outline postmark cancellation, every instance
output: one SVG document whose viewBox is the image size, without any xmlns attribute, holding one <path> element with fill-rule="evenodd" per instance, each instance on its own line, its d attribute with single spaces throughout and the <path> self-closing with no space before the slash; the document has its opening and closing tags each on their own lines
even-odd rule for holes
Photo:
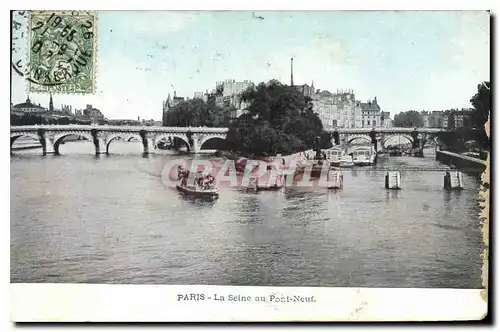
<svg viewBox="0 0 500 332">
<path fill-rule="evenodd" d="M 60 93 L 93 94 L 95 90 L 96 60 L 97 46 L 96 36 L 97 28 L 97 13 L 89 11 L 63 12 L 52 11 L 30 11 L 28 21 L 28 56 L 30 69 L 25 77 L 28 82 L 28 91 L 34 93 L 42 93 L 55 92 Z"/>
</svg>

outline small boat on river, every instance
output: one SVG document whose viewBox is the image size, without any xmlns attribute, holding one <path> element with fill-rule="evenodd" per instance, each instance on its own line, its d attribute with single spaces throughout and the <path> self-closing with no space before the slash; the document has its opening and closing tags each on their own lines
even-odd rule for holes
<svg viewBox="0 0 500 332">
<path fill-rule="evenodd" d="M 215 179 L 212 175 L 202 172 L 198 172 L 195 174 L 193 183 L 188 184 L 190 173 L 189 171 L 179 167 L 178 171 L 179 179 L 181 179 L 181 184 L 176 186 L 177 190 L 184 194 L 194 197 L 201 198 L 219 198 L 219 191 L 214 185 Z"/>
</svg>

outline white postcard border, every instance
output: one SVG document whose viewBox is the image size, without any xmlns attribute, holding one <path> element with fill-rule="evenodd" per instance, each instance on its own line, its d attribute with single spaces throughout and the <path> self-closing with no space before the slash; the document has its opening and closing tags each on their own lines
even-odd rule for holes
<svg viewBox="0 0 500 332">
<path fill-rule="evenodd" d="M 369 288 L 293 287 L 219 286 L 193 286 L 80 284 L 11 284 L 10 319 L 16 322 L 300 322 L 399 321 L 461 321 L 482 319 L 487 313 L 487 302 L 483 298 L 482 290 L 472 289 Z"/>
</svg>

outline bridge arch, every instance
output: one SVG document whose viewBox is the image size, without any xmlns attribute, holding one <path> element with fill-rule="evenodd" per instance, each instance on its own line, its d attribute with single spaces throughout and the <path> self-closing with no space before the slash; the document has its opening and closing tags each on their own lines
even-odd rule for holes
<svg viewBox="0 0 500 332">
<path fill-rule="evenodd" d="M 158 142 L 159 142 L 164 139 L 168 142 L 168 138 L 178 138 L 184 141 L 186 144 L 189 150 L 191 151 L 192 149 L 191 145 L 189 143 L 187 136 L 185 135 L 173 133 L 167 133 L 163 134 L 160 134 L 155 137 L 154 142 L 154 147 L 156 148 Z"/>
<path fill-rule="evenodd" d="M 383 148 L 385 148 L 388 140 L 393 138 L 400 137 L 404 138 L 406 140 L 411 144 L 413 144 L 413 138 L 411 135 L 403 134 L 393 134 L 389 135 L 385 135 L 381 143 Z"/>
<path fill-rule="evenodd" d="M 216 139 L 220 140 L 224 142 L 226 137 L 225 135 L 211 135 L 209 136 L 203 137 L 199 145 L 199 149 L 202 150 L 203 145 L 207 142 L 211 140 Z"/>
<path fill-rule="evenodd" d="M 371 137 L 366 135 L 357 135 L 355 136 L 349 136 L 347 140 L 347 143 L 350 144 L 355 140 L 360 139 L 358 140 L 363 140 L 371 144 L 372 142 Z"/>
<path fill-rule="evenodd" d="M 76 136 L 83 137 L 88 141 L 92 143 L 94 143 L 94 139 L 91 133 L 89 132 L 78 132 L 74 131 L 76 132 L 65 132 L 59 133 L 54 135 L 53 144 L 55 154 L 59 154 L 59 147 L 60 145 L 66 137 L 71 136 Z"/>
<path fill-rule="evenodd" d="M 38 134 L 34 133 L 26 132 L 28 133 L 11 133 L 10 138 L 10 147 L 12 148 L 13 143 L 19 138 L 23 137 L 27 137 L 32 138 L 40 142 L 41 140 L 40 136 Z"/>
<path fill-rule="evenodd" d="M 137 139 L 139 142 L 143 143 L 142 137 L 139 135 L 141 134 L 122 132 L 124 133 L 118 133 L 110 135 L 107 139 L 106 146 L 106 154 L 109 154 L 109 147 L 112 141 L 113 141 L 119 138 L 123 139 L 129 142 L 133 139 Z"/>
</svg>

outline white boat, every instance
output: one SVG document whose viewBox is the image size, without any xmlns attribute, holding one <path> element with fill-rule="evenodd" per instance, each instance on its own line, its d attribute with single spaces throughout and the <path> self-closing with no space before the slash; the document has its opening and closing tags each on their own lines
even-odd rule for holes
<svg viewBox="0 0 500 332">
<path fill-rule="evenodd" d="M 363 166 L 374 165 L 375 155 L 373 148 L 363 147 L 362 148 L 358 148 L 356 149 L 352 152 L 353 160 L 354 165 L 359 166 Z"/>
<path fill-rule="evenodd" d="M 348 155 L 344 155 L 340 161 L 338 167 L 343 168 L 349 168 L 354 166 L 354 164 L 352 156 Z"/>
<path fill-rule="evenodd" d="M 337 166 L 341 163 L 342 159 L 345 154 L 344 150 L 343 150 L 339 148 L 333 148 L 329 149 L 323 150 L 322 151 L 325 155 L 326 159 L 329 161 L 331 166 Z"/>
</svg>

